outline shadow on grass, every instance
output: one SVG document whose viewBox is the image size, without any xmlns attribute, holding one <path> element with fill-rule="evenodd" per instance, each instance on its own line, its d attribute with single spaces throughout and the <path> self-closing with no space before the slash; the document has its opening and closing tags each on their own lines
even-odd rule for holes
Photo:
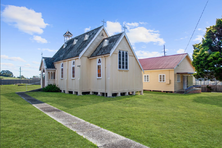
<svg viewBox="0 0 222 148">
<path fill-rule="evenodd" d="M 219 107 L 222 107 L 222 98 L 220 94 L 220 96 L 218 95 L 219 96 L 214 96 L 210 97 L 208 96 L 204 97 L 206 96 L 197 97 L 194 99 L 193 100 L 194 102 L 199 103 L 206 104 L 215 105 Z"/>
<path fill-rule="evenodd" d="M 126 99 L 129 99 L 136 96 L 131 95 L 127 96 L 115 97 L 108 97 L 93 95 L 85 95 L 79 96 L 71 94 L 58 93 L 44 92 L 28 92 L 30 93 L 26 93 L 34 98 L 51 105 L 56 104 L 56 105 L 64 107 L 68 109 L 80 107 L 92 105 L 103 103 L 105 102 L 118 101 Z"/>
</svg>

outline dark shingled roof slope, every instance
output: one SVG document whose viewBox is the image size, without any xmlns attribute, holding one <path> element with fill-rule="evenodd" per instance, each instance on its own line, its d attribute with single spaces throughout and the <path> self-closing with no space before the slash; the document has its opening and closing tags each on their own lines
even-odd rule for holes
<svg viewBox="0 0 222 148">
<path fill-rule="evenodd" d="M 66 46 L 67 47 L 63 48 L 63 45 L 52 58 L 54 59 L 53 62 L 55 62 L 71 58 L 79 56 L 80 54 L 91 41 L 95 36 L 97 33 L 102 27 L 102 26 L 99 27 L 83 34 L 78 36 L 71 39 L 66 42 Z M 89 36 L 89 38 L 88 39 L 84 41 L 85 35 L 88 34 Z M 76 44 L 74 46 L 73 43 L 74 39 L 76 39 L 78 40 Z"/>
<path fill-rule="evenodd" d="M 103 39 L 102 41 L 99 45 L 91 55 L 90 57 L 100 56 L 101 55 L 110 54 L 110 53 L 112 49 L 116 44 L 119 39 L 123 33 L 121 33 L 116 35 Z M 103 47 L 104 41 L 107 40 L 109 41 L 107 46 Z"/>
<path fill-rule="evenodd" d="M 43 57 L 44 60 L 46 65 L 46 68 L 53 68 L 54 69 L 55 68 L 53 63 L 54 59 L 49 57 Z"/>
</svg>

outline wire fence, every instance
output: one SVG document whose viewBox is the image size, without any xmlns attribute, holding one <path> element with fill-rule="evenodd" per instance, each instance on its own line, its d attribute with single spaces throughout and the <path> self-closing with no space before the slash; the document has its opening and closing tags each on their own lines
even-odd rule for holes
<svg viewBox="0 0 222 148">
<path fill-rule="evenodd" d="M 29 84 L 36 85 L 40 85 L 40 79 L 31 79 L 29 80 L 0 80 L 0 85 L 4 85 L 19 84 Z"/>
</svg>

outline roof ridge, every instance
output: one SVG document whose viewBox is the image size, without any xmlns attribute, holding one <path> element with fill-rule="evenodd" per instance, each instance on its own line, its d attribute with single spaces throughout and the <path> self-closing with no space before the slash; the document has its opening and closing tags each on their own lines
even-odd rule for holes
<svg viewBox="0 0 222 148">
<path fill-rule="evenodd" d="M 143 60 L 147 59 L 156 58 L 168 57 L 173 56 L 184 55 L 182 54 L 186 55 L 185 54 L 187 55 L 189 53 L 182 53 L 180 54 L 176 54 L 164 56 L 154 57 L 152 57 L 141 59 L 138 60 Z"/>
<path fill-rule="evenodd" d="M 70 39 L 70 40 L 73 39 L 74 39 L 80 36 L 88 33 L 95 30 L 100 28 L 104 26 L 99 26 L 101 27 L 98 27 L 94 29 L 81 34 Z"/>
</svg>

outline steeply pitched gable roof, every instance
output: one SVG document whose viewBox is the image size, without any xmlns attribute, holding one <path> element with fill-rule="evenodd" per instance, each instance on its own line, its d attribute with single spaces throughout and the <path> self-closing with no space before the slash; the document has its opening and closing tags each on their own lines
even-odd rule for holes
<svg viewBox="0 0 222 148">
<path fill-rule="evenodd" d="M 111 51 L 116 44 L 119 39 L 123 33 L 118 33 L 120 34 L 114 35 L 113 36 L 103 39 L 102 41 L 99 45 L 94 51 L 91 55 L 90 57 L 100 56 L 101 55 L 110 54 Z M 103 45 L 105 41 L 106 40 L 108 41 L 108 45 L 103 47 Z"/>
<path fill-rule="evenodd" d="M 156 57 L 143 59 L 139 59 L 140 62 L 144 70 L 148 70 L 163 69 L 173 69 L 189 54 L 185 53 L 182 53 L 184 54 L 179 54 L 166 56 Z"/>
<path fill-rule="evenodd" d="M 83 50 L 85 49 L 95 36 L 97 33 L 102 27 L 103 26 L 99 27 L 83 34 L 73 38 L 69 40 L 65 43 L 66 45 L 64 49 L 63 46 L 62 46 L 52 58 L 54 59 L 53 62 L 55 62 L 71 58 L 76 57 L 78 57 Z M 87 40 L 84 40 L 86 34 L 90 36 L 89 37 Z M 78 40 L 74 46 L 73 42 L 75 38 L 76 39 Z"/>
<path fill-rule="evenodd" d="M 54 69 L 55 68 L 53 63 L 54 59 L 49 57 L 43 57 L 43 58 L 45 62 L 46 68 L 50 68 Z"/>
</svg>

